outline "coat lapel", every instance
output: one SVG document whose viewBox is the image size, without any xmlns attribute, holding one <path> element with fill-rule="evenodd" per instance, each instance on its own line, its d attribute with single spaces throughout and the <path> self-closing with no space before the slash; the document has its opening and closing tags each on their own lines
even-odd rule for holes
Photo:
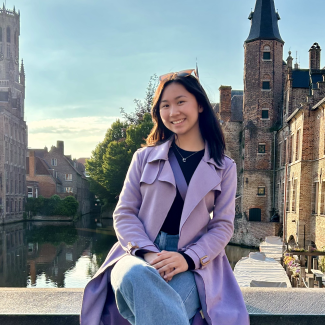
<svg viewBox="0 0 325 325">
<path fill-rule="evenodd" d="M 164 162 L 160 161 L 159 163 L 164 165 L 163 166 L 158 176 L 158 180 L 161 181 L 167 182 L 171 184 L 176 188 L 176 184 L 174 175 L 170 164 L 168 159 L 168 155 L 170 147 L 174 138 L 174 136 L 172 136 L 172 137 L 162 144 L 154 147 L 153 148 L 147 160 L 148 164 L 149 163 L 159 160 L 163 160 Z"/>
<path fill-rule="evenodd" d="M 190 181 L 185 199 L 181 218 L 180 227 L 180 234 L 184 224 L 192 212 L 202 199 L 212 190 L 219 185 L 222 179 L 220 175 L 220 172 L 216 170 L 216 166 L 219 169 L 224 169 L 225 165 L 224 160 L 221 166 L 216 163 L 213 158 L 210 158 L 209 150 L 207 141 L 205 141 L 205 152 L 203 157 L 196 169 Z"/>
</svg>

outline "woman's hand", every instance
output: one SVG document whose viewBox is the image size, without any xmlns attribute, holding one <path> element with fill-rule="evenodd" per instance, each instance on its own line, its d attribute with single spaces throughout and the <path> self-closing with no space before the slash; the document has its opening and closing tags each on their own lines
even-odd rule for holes
<svg viewBox="0 0 325 325">
<path fill-rule="evenodd" d="M 151 264 L 152 261 L 156 258 L 157 258 L 157 253 L 151 252 L 147 252 L 149 253 L 145 253 L 143 256 L 144 260 L 148 263 Z"/>
<path fill-rule="evenodd" d="M 150 262 L 151 265 L 157 269 L 161 276 L 168 282 L 173 278 L 173 276 L 179 273 L 184 272 L 188 270 L 188 265 L 185 259 L 182 255 L 177 252 L 165 251 L 164 250 L 159 253 L 157 253 L 157 257 Z"/>
</svg>

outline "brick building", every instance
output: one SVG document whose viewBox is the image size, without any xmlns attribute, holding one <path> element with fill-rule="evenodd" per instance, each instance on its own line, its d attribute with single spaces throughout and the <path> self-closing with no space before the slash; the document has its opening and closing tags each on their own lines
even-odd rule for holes
<svg viewBox="0 0 325 325">
<path fill-rule="evenodd" d="M 55 194 L 63 193 L 62 183 L 58 177 L 56 171 L 52 168 L 50 168 L 47 164 L 42 158 L 35 156 L 35 151 L 31 149 L 28 152 L 28 157 L 26 157 L 26 174 L 27 196 L 30 197 L 36 198 L 40 195 L 44 197 L 49 198 Z"/>
<path fill-rule="evenodd" d="M 15 10 L 7 10 L 4 5 L 0 12 L 0 223 L 14 222 L 23 218 L 24 201 L 26 196 L 25 189 L 25 180 L 26 176 L 25 161 L 27 142 L 27 127 L 24 118 L 25 82 L 25 75 L 23 63 L 19 66 L 19 46 L 20 24 L 20 13 Z"/>
<path fill-rule="evenodd" d="M 28 149 L 27 165 L 29 166 L 29 171 L 27 177 L 29 192 L 34 193 L 38 191 L 39 195 L 43 195 L 45 197 L 49 197 L 55 194 L 62 196 L 71 195 L 75 196 L 79 203 L 79 211 L 83 214 L 90 212 L 93 201 L 93 196 L 89 190 L 89 183 L 85 175 L 84 165 L 76 160 L 72 160 L 70 155 L 64 155 L 64 141 L 57 141 L 57 146 L 52 146 L 49 151 L 46 147 L 43 149 Z"/>
<path fill-rule="evenodd" d="M 227 148 L 227 152 L 237 163 L 238 183 L 236 205 L 235 231 L 231 242 L 249 245 L 256 245 L 267 236 L 284 234 L 285 240 L 304 246 L 314 242 L 318 248 L 325 245 L 325 178 L 322 172 L 325 166 L 325 119 L 324 115 L 325 103 L 325 68 L 321 69 L 320 53 L 322 48 L 315 42 L 309 51 L 310 56 L 309 69 L 301 69 L 297 63 L 293 65 L 293 59 L 290 52 L 286 61 L 283 60 L 283 43 L 278 26 L 279 14 L 275 11 L 274 0 L 257 0 L 254 11 L 249 16 L 251 23 L 250 33 L 244 44 L 244 90 L 242 96 L 240 91 L 233 91 L 230 86 L 220 86 L 220 102 L 215 108 L 225 133 Z"/>
</svg>

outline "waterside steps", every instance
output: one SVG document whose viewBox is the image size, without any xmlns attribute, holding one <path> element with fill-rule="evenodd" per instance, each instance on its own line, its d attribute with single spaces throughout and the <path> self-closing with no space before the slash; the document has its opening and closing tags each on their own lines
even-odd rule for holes
<svg viewBox="0 0 325 325">
<path fill-rule="evenodd" d="M 27 288 L 0 288 L 0 325 L 79 325 L 79 314 L 82 301 L 83 289 L 71 289 L 59 288 L 49 289 Z M 323 289 L 267 288 L 250 288 L 246 287 L 241 289 L 250 317 L 250 325 L 287 325 L 291 324 L 300 325 L 316 325 L 325 324 L 325 297 Z"/>
</svg>

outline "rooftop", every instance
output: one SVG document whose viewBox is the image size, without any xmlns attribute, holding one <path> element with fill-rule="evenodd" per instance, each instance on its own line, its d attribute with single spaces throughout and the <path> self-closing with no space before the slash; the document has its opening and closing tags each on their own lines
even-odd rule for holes
<svg viewBox="0 0 325 325">
<path fill-rule="evenodd" d="M 251 28 L 250 33 L 248 37 L 245 42 L 248 43 L 257 40 L 276 40 L 282 43 L 284 43 L 280 35 L 278 24 L 278 20 L 280 20 L 280 16 L 275 10 L 274 0 L 256 0 L 256 3 L 254 12 L 251 12 L 248 19 L 252 20 L 251 21 Z"/>
</svg>

